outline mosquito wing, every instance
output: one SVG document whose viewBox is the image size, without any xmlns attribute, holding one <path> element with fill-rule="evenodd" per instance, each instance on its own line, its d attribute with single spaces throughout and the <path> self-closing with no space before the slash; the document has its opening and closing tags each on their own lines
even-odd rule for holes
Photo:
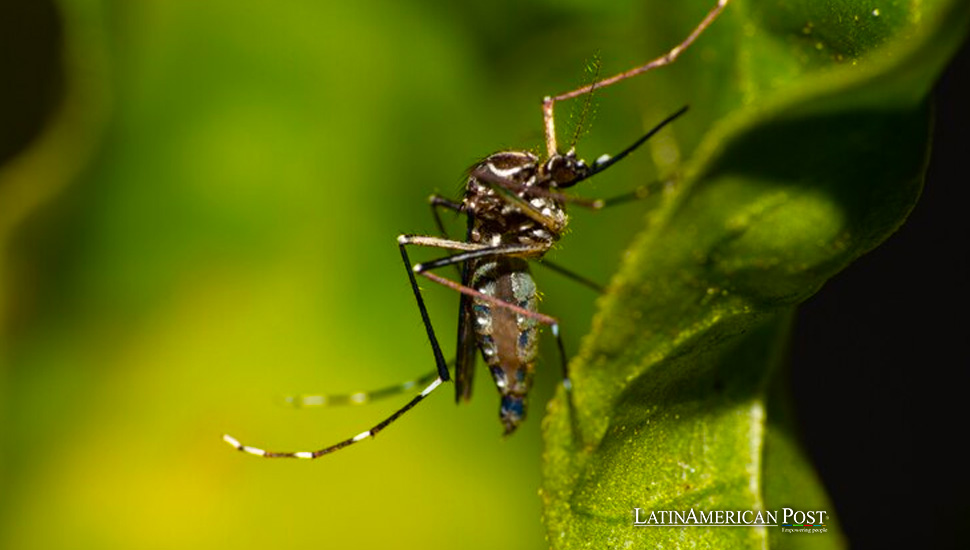
<svg viewBox="0 0 970 550">
<path fill-rule="evenodd" d="M 455 374 L 456 402 L 467 401 L 471 398 L 477 347 L 474 329 L 473 304 L 473 297 L 462 293 L 460 296 L 458 326 L 458 334 L 456 351 Z M 471 276 L 474 271 L 476 262 L 473 260 L 464 262 L 462 269 L 462 286 L 469 286 Z M 469 228 L 473 220 L 469 219 Z"/>
</svg>

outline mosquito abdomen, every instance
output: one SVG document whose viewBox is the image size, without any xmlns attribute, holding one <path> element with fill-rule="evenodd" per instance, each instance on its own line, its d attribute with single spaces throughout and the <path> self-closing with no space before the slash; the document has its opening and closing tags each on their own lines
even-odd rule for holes
<svg viewBox="0 0 970 550">
<path fill-rule="evenodd" d="M 526 411 L 526 397 L 531 386 L 535 363 L 538 351 L 537 346 L 540 324 L 536 319 L 506 308 L 496 307 L 484 300 L 476 298 L 473 302 L 476 338 L 479 348 L 502 398 L 500 414 L 506 433 L 512 433 L 524 419 Z M 505 257 L 480 262 L 474 270 L 471 283 L 481 293 L 536 313 L 538 302 L 536 288 L 526 261 L 522 259 Z"/>
</svg>

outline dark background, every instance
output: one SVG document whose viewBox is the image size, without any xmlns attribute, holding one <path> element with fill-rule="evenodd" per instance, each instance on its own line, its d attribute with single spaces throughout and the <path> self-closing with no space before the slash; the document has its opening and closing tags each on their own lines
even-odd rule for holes
<svg viewBox="0 0 970 550">
<path fill-rule="evenodd" d="M 970 47 L 965 44 L 936 87 L 936 122 L 930 163 L 923 195 L 905 224 L 887 241 L 828 282 L 798 313 L 791 350 L 793 388 L 803 440 L 834 502 L 838 519 L 855 548 L 889 548 L 970 547 L 963 520 L 969 513 L 966 432 L 970 355 L 968 344 L 968 259 L 967 172 L 970 83 Z"/>
</svg>

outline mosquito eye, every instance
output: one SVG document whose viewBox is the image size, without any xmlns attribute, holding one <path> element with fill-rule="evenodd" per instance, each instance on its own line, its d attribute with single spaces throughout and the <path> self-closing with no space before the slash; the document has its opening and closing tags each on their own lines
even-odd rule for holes
<svg viewBox="0 0 970 550">
<path fill-rule="evenodd" d="M 569 156 L 557 156 L 550 159 L 547 165 L 547 171 L 554 186 L 558 188 L 567 188 L 588 176 L 589 170 L 588 166 L 582 161 Z"/>
</svg>

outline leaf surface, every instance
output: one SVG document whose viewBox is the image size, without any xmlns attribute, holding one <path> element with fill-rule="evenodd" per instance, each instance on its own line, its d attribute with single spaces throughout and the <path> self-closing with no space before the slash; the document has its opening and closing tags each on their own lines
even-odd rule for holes
<svg viewBox="0 0 970 550">
<path fill-rule="evenodd" d="M 573 364 L 574 409 L 561 391 L 546 416 L 543 496 L 548 536 L 553 548 L 604 548 L 692 546 L 727 548 L 837 548 L 844 545 L 831 505 L 796 441 L 787 407 L 783 369 L 786 341 L 794 308 L 853 260 L 882 242 L 904 221 L 919 196 L 928 155 L 931 112 L 927 94 L 966 32 L 969 10 L 966 2 L 887 3 L 878 5 L 856 2 L 738 2 L 732 4 L 665 79 L 654 73 L 650 100 L 663 106 L 684 90 L 700 104 L 685 123 L 654 144 L 655 160 L 671 147 L 685 160 L 679 170 L 657 163 L 674 181 L 656 202 L 600 304 L 593 326 Z M 634 509 L 641 508 L 641 520 L 653 510 L 781 510 L 827 510 L 825 534 L 785 535 L 777 528 L 634 528 Z M 673 29 L 690 28 L 709 6 L 694 1 L 688 7 L 650 17 L 656 35 L 677 43 Z"/>
</svg>

